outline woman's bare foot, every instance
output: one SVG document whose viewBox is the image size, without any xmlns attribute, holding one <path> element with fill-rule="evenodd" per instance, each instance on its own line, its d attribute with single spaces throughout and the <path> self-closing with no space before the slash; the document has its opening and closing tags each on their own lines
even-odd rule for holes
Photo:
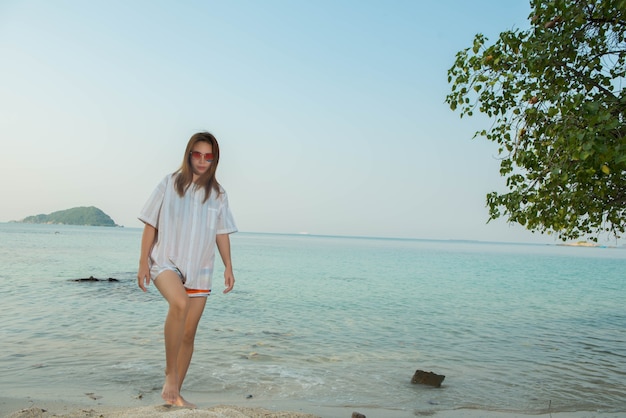
<svg viewBox="0 0 626 418">
<path fill-rule="evenodd" d="M 171 405 L 180 406 L 181 401 L 182 397 L 181 397 L 178 389 L 178 385 L 174 376 L 166 375 L 165 382 L 163 386 L 162 393 L 161 395 L 166 404 Z"/>
<path fill-rule="evenodd" d="M 198 407 L 194 404 L 185 400 L 182 396 L 179 396 L 179 400 L 182 401 L 182 405 L 176 405 L 178 406 L 182 406 L 187 408 L 194 409 Z"/>
<path fill-rule="evenodd" d="M 195 409 L 197 406 L 194 404 L 185 400 L 180 394 L 177 385 L 168 385 L 168 380 L 166 376 L 166 381 L 163 387 L 162 392 L 162 397 L 166 404 L 174 406 L 190 408 Z"/>
<path fill-rule="evenodd" d="M 169 405 L 173 406 L 182 407 L 193 409 L 195 409 L 197 406 L 194 404 L 185 400 L 182 396 L 178 395 L 176 399 L 172 403 L 168 400 L 166 400 L 166 404 Z"/>
</svg>

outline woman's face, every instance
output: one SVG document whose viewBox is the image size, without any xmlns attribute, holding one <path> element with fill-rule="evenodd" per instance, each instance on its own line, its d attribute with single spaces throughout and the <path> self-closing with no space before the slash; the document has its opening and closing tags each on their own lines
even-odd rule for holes
<svg viewBox="0 0 626 418">
<path fill-rule="evenodd" d="M 208 170 L 210 166 L 213 159 L 212 148 L 211 144 L 201 141 L 194 144 L 191 151 L 190 160 L 192 170 L 193 174 L 193 181 L 195 181 L 203 174 Z"/>
</svg>

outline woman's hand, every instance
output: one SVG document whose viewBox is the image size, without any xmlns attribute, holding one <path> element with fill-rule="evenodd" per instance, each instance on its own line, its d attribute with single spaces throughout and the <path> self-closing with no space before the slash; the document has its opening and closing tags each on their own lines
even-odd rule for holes
<svg viewBox="0 0 626 418">
<path fill-rule="evenodd" d="M 231 259 L 230 240 L 228 234 L 217 234 L 216 239 L 217 247 L 225 267 L 224 276 L 226 289 L 222 292 L 225 294 L 229 292 L 233 289 L 235 281 L 232 266 Z"/>
<path fill-rule="evenodd" d="M 140 264 L 137 276 L 138 282 L 138 286 L 145 292 L 147 291 L 147 287 L 150 283 L 151 278 L 150 274 L 150 270 L 148 264 L 146 263 L 140 263 Z"/>
<path fill-rule="evenodd" d="M 145 224 L 142 236 L 141 249 L 138 273 L 137 276 L 139 289 L 140 287 L 145 293 L 151 280 L 149 263 L 148 261 L 150 252 L 154 244 L 157 233 L 157 229 L 149 224 Z"/>
<path fill-rule="evenodd" d="M 235 282 L 234 273 L 233 275 L 232 268 L 226 268 L 224 272 L 225 283 L 226 289 L 222 292 L 225 294 L 229 292 L 233 289 Z"/>
</svg>

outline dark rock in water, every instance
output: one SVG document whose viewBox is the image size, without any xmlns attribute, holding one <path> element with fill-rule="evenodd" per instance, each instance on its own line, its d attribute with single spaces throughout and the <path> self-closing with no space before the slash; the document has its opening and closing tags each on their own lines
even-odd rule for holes
<svg viewBox="0 0 626 418">
<path fill-rule="evenodd" d="M 95 278 L 92 276 L 88 277 L 90 278 L 84 278 L 74 279 L 71 281 L 82 282 L 88 282 L 99 281 L 99 279 Z"/>
<path fill-rule="evenodd" d="M 81 282 L 119 282 L 119 280 L 114 278 L 102 279 L 95 278 L 92 276 L 88 277 L 90 278 L 85 278 L 73 279 L 70 281 Z"/>
<path fill-rule="evenodd" d="M 355 412 L 352 413 L 352 418 L 366 418 L 366 416 L 360 413 L 355 411 Z"/>
<path fill-rule="evenodd" d="M 411 380 L 411 383 L 416 384 L 422 384 L 429 385 L 435 387 L 441 387 L 441 384 L 446 377 L 443 375 L 439 375 L 432 372 L 426 372 L 421 370 L 417 370 Z"/>
</svg>

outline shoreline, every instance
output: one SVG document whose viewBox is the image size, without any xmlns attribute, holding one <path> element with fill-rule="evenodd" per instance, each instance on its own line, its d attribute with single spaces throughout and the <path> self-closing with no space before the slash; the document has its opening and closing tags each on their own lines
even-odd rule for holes
<svg viewBox="0 0 626 418">
<path fill-rule="evenodd" d="M 54 417 L 77 418 L 89 417 L 94 418 L 144 418 L 155 417 L 176 418 L 180 417 L 235 418 L 350 418 L 355 411 L 369 418 L 404 418 L 420 416 L 430 416 L 438 418 L 519 418 L 537 417 L 554 418 L 618 418 L 623 416 L 623 412 L 600 412 L 594 411 L 554 412 L 546 411 L 542 413 L 526 412 L 494 411 L 468 408 L 436 411 L 432 410 L 414 411 L 388 409 L 364 406 L 319 406 L 298 401 L 252 400 L 222 403 L 218 402 L 208 403 L 200 403 L 196 409 L 173 407 L 162 404 L 131 406 L 116 406 L 103 403 L 71 402 L 60 400 L 38 400 L 30 397 L 20 398 L 0 397 L 0 417 L 15 418 L 43 418 Z"/>
<path fill-rule="evenodd" d="M 271 400 L 252 400 L 240 401 L 228 400 L 220 402 L 198 402 L 198 407 L 194 409 L 175 407 L 157 403 L 133 406 L 119 406 L 96 402 L 77 402 L 46 400 L 39 400 L 31 398 L 14 398 L 0 397 L 0 417 L 19 418 L 42 418 L 55 417 L 78 418 L 87 417 L 124 418 L 163 417 L 170 418 L 187 417 L 244 418 L 330 418 L 351 417 L 353 412 L 358 412 L 364 415 L 374 417 L 401 418 L 415 415 L 409 411 L 364 407 L 340 407 L 318 406 L 298 401 L 283 400 L 279 401 Z"/>
</svg>

